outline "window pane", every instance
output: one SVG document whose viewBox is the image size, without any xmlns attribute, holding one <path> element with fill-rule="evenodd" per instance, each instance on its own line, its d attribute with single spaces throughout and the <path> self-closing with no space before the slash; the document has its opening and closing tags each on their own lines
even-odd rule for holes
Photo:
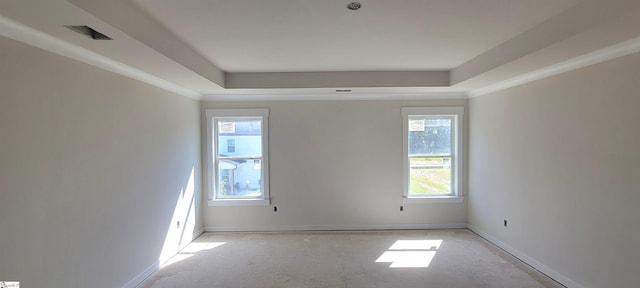
<svg viewBox="0 0 640 288">
<path fill-rule="evenodd" d="M 451 155 L 451 134 L 452 118 L 435 118 L 413 117 L 409 117 L 409 155 Z"/>
<path fill-rule="evenodd" d="M 262 157 L 262 119 L 230 119 L 220 118 L 218 121 L 218 154 L 222 157 Z"/>
<path fill-rule="evenodd" d="M 261 177 L 262 163 L 260 159 L 236 159 L 232 160 L 227 159 L 223 160 L 220 160 L 218 165 L 219 173 L 218 172 L 219 177 L 218 181 L 219 185 L 218 194 L 216 198 L 258 198 L 262 197 L 262 181 Z"/>
<path fill-rule="evenodd" d="M 418 158 L 409 158 L 410 164 L 410 185 L 409 196 L 447 195 L 451 194 L 451 178 L 452 174 L 451 157 L 423 157 Z"/>
</svg>

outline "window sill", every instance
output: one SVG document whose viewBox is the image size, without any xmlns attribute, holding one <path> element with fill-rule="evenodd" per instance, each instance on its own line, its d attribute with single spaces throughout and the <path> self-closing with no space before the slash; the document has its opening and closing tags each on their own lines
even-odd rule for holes
<svg viewBox="0 0 640 288">
<path fill-rule="evenodd" d="M 464 201 L 464 197 L 452 196 L 440 196 L 424 197 L 416 198 L 418 197 L 410 198 L 406 197 L 403 197 L 403 204 L 429 204 L 452 203 L 463 203 Z"/>
<path fill-rule="evenodd" d="M 208 200 L 208 206 L 266 206 L 270 205 L 270 201 L 268 200 L 245 199 L 219 199 L 215 200 Z"/>
</svg>

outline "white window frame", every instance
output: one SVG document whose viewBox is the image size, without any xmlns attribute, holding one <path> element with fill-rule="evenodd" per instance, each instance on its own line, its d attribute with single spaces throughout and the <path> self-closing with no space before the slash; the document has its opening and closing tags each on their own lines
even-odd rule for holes
<svg viewBox="0 0 640 288">
<path fill-rule="evenodd" d="M 463 170 L 464 156 L 463 152 L 464 148 L 463 140 L 464 122 L 464 107 L 402 107 L 403 135 L 403 195 L 402 193 L 403 204 L 438 203 L 463 203 Z M 409 150 L 409 116 L 444 117 L 452 117 L 454 120 L 452 124 L 452 165 L 454 166 L 452 170 L 452 195 L 428 195 L 417 197 L 409 195 L 410 183 Z"/>
<path fill-rule="evenodd" d="M 253 206 L 270 205 L 269 187 L 268 134 L 268 123 L 269 109 L 206 109 L 207 131 L 206 129 L 207 148 L 205 153 L 207 168 L 207 178 L 208 206 Z M 215 159 L 216 154 L 215 150 L 218 145 L 217 140 L 217 129 L 214 125 L 214 118 L 244 118 L 242 117 L 262 118 L 262 157 L 261 161 L 262 183 L 262 198 L 243 199 L 239 198 L 223 198 L 216 199 L 216 195 L 215 190 L 217 186 L 218 172 Z"/>
</svg>

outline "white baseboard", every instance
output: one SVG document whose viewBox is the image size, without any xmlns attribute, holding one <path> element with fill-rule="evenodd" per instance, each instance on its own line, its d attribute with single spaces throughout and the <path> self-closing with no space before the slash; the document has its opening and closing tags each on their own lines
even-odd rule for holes
<svg viewBox="0 0 640 288">
<path fill-rule="evenodd" d="M 425 229 L 463 229 L 467 228 L 466 223 L 453 223 L 451 224 L 417 224 L 395 225 L 300 225 L 278 226 L 222 226 L 204 227 L 204 232 L 271 232 L 294 231 L 342 231 L 365 230 L 402 230 Z"/>
<path fill-rule="evenodd" d="M 130 281 L 123 286 L 123 288 L 134 288 L 141 284 L 144 280 L 150 276 L 159 269 L 160 265 L 160 260 L 156 261 L 146 269 Z"/>
<path fill-rule="evenodd" d="M 180 243 L 178 250 L 176 253 L 183 249 L 188 245 L 194 240 L 204 233 L 204 227 L 201 227 L 193 232 L 192 234 L 192 238 L 185 242 Z M 174 253 L 173 255 L 171 255 L 165 259 L 163 259 L 164 261 L 161 260 L 160 262 L 161 266 L 163 264 L 175 255 Z"/>
<path fill-rule="evenodd" d="M 174 253 L 156 261 L 146 269 L 130 281 L 123 286 L 123 288 L 133 288 L 137 287 L 145 280 L 158 270 L 161 265 L 165 263 L 177 254 L 181 250 L 184 248 L 194 240 L 205 232 L 204 226 L 202 227 L 192 233 L 192 238 L 188 241 L 181 244 L 178 250 Z"/>
<path fill-rule="evenodd" d="M 197 230 L 193 232 L 192 237 L 192 241 L 199 237 L 201 235 L 205 232 L 205 228 L 203 227 L 202 227 Z"/>
<path fill-rule="evenodd" d="M 569 288 L 585 288 L 575 281 L 563 275 L 525 254 L 492 236 L 489 234 L 484 232 L 469 224 L 467 224 L 467 228 L 478 235 L 500 248 L 524 262 L 534 268 L 563 285 Z"/>
</svg>

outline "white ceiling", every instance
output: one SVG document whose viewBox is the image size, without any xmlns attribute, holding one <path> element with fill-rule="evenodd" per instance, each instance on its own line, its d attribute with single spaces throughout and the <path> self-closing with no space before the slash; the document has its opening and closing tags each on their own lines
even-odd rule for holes
<svg viewBox="0 0 640 288">
<path fill-rule="evenodd" d="M 351 1 L 333 0 L 109 0 L 1 0 L 0 5 L 0 35 L 14 39 L 188 96 L 207 99 L 241 100 L 298 99 L 456 98 L 479 95 L 627 54 L 640 50 L 640 0 L 361 0 L 362 9 L 350 12 L 345 6 Z M 115 39 L 111 41 L 95 41 L 66 29 L 64 25 L 87 25 Z M 349 88 L 352 92 L 336 94 L 336 88 Z"/>
<path fill-rule="evenodd" d="M 150 0 L 132 0 L 181 39 L 223 70 L 230 72 L 371 71 L 413 71 L 450 70 L 538 24 L 577 3 L 577 0 L 362 0 L 362 9 L 355 11 L 346 9 L 348 1 L 342 0 L 269 0 L 222 0 L 200 1 Z"/>
</svg>

